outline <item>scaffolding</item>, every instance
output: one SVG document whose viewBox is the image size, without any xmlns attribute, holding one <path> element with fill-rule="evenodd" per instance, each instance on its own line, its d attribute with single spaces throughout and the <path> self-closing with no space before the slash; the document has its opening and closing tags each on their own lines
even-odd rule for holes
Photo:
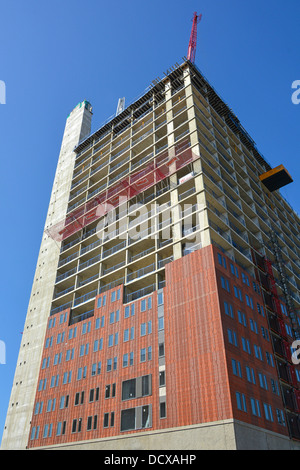
<svg viewBox="0 0 300 470">
<path fill-rule="evenodd" d="M 132 174 L 121 179 L 115 184 L 110 186 L 94 198 L 85 203 L 68 214 L 66 218 L 55 225 L 46 230 L 49 237 L 58 242 L 62 241 L 74 234 L 88 225 L 106 215 L 120 205 L 169 177 L 180 169 L 186 166 L 194 160 L 198 158 L 190 148 L 190 142 L 185 140 L 173 148 L 161 153 L 142 169 Z"/>
</svg>

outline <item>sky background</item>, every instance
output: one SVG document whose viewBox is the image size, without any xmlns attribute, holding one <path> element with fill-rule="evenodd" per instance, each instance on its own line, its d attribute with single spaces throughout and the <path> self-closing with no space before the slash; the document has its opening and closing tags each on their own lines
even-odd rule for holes
<svg viewBox="0 0 300 470">
<path fill-rule="evenodd" d="M 258 148 L 273 167 L 283 163 L 294 178 L 294 184 L 283 189 L 282 194 L 300 214 L 299 186 L 300 182 L 300 142 L 299 137 L 300 105 L 293 105 L 291 98 L 293 81 L 300 80 L 299 60 L 300 0 L 200 0 L 153 0 L 146 2 L 139 0 L 115 0 L 110 2 L 102 0 L 0 0 L 0 79 L 6 83 L 6 105 L 0 105 L 1 207 L 1 284 L 0 339 L 6 343 L 6 364 L 0 366 L 0 439 L 3 430 L 32 284 L 66 118 L 79 101 L 86 99 L 91 102 L 94 111 L 92 130 L 97 130 L 105 120 L 116 112 L 118 98 L 125 96 L 127 105 L 143 93 L 153 80 L 177 62 L 181 63 L 187 51 L 194 10 L 204 15 L 199 25 L 196 64 L 223 99 L 232 109 L 256 143 Z"/>
</svg>

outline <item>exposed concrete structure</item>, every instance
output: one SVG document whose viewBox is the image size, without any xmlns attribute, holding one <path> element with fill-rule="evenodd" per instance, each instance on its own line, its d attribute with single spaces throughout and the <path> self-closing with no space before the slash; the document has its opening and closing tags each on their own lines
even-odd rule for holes
<svg viewBox="0 0 300 470">
<path fill-rule="evenodd" d="M 44 233 L 40 249 L 26 318 L 24 326 L 20 348 L 7 415 L 1 449 L 24 449 L 27 444 L 34 401 L 47 322 L 52 301 L 58 261 L 60 253 L 60 243 L 56 243 Z M 45 230 L 65 217 L 68 202 L 75 158 L 74 148 L 84 137 L 88 136 L 91 130 L 91 119 L 92 115 L 90 103 L 84 101 L 76 106 L 67 119 L 60 152 L 45 225 Z"/>
</svg>

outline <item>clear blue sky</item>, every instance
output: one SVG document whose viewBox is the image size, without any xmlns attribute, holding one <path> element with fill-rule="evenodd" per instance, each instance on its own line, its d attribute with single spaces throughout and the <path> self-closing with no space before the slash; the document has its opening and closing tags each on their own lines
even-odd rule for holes
<svg viewBox="0 0 300 470">
<path fill-rule="evenodd" d="M 300 0 L 227 0 L 153 0 L 146 2 L 139 0 L 50 0 L 11 0 L 0 2 L 0 79 L 6 83 L 6 105 L 0 105 L 1 200 L 1 305 L 0 340 L 5 341 L 7 350 L 7 363 L 0 366 L 0 438 L 3 429 L 35 268 L 66 118 L 79 101 L 87 99 L 94 105 L 93 130 L 98 129 L 105 119 L 115 113 L 119 97 L 125 96 L 127 104 L 146 89 L 154 79 L 186 55 L 194 10 L 203 13 L 203 19 L 199 26 L 196 64 L 225 101 L 229 104 L 266 158 L 275 167 L 283 162 L 296 181 L 281 192 L 300 214 L 299 187 L 300 183 L 299 140 L 300 105 L 291 104 L 292 82 L 300 79 L 299 60 L 299 34 Z"/>
</svg>

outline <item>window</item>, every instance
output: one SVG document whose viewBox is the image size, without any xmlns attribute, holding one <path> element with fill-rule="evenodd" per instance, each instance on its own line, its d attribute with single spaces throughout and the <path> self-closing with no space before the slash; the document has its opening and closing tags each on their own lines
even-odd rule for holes
<svg viewBox="0 0 300 470">
<path fill-rule="evenodd" d="M 146 310 L 146 304 L 147 306 L 146 301 L 146 299 L 142 299 L 144 300 L 141 300 L 141 312 L 147 311 Z"/>
<path fill-rule="evenodd" d="M 287 309 L 285 305 L 281 303 L 280 305 L 282 313 L 287 316 L 288 314 Z"/>
<path fill-rule="evenodd" d="M 222 288 L 226 290 L 230 293 L 230 286 L 229 281 L 222 276 L 221 277 L 221 284 Z"/>
<path fill-rule="evenodd" d="M 255 357 L 261 360 L 262 361 L 263 359 L 262 354 L 261 347 L 254 344 L 254 349 Z"/>
<path fill-rule="evenodd" d="M 52 426 L 53 428 L 52 422 L 49 426 L 49 424 L 45 424 L 44 427 L 43 434 L 43 438 L 51 437 L 52 433 Z"/>
<path fill-rule="evenodd" d="M 60 324 L 61 324 L 65 322 L 66 322 L 67 318 L 67 312 L 63 313 L 60 315 L 59 325 Z"/>
<path fill-rule="evenodd" d="M 249 340 L 243 337 L 242 338 L 242 344 L 243 350 L 249 354 L 251 354 L 251 351 L 250 344 Z"/>
<path fill-rule="evenodd" d="M 119 310 L 116 310 L 116 312 L 111 312 L 110 314 L 110 318 L 109 323 L 112 324 L 119 321 Z"/>
<path fill-rule="evenodd" d="M 159 386 L 165 386 L 165 371 L 163 370 L 159 372 Z"/>
<path fill-rule="evenodd" d="M 159 292 L 158 295 L 158 306 L 163 304 L 164 303 L 163 292 Z"/>
<path fill-rule="evenodd" d="M 60 404 L 59 409 L 68 408 L 69 399 L 69 395 L 65 395 L 67 396 L 61 396 L 60 400 Z"/>
<path fill-rule="evenodd" d="M 159 317 L 158 320 L 158 330 L 163 330 L 164 328 L 164 317 L 162 316 L 163 317 Z"/>
<path fill-rule="evenodd" d="M 140 362 L 145 362 L 146 360 L 146 348 L 142 348 L 140 352 Z"/>
<path fill-rule="evenodd" d="M 105 316 L 103 316 L 98 318 L 97 317 L 95 325 L 95 329 L 98 329 L 104 327 Z"/>
<path fill-rule="evenodd" d="M 225 257 L 223 256 L 219 253 L 217 253 L 219 265 L 220 264 L 222 267 L 223 265 L 226 270 L 227 268 L 227 266 Z"/>
<path fill-rule="evenodd" d="M 123 356 L 123 367 L 127 367 L 128 365 L 128 353 L 125 353 Z"/>
<path fill-rule="evenodd" d="M 81 432 L 82 418 L 77 419 L 73 419 L 72 426 L 72 431 L 71 431 L 72 433 Z"/>
<path fill-rule="evenodd" d="M 240 323 L 246 327 L 247 327 L 247 323 L 245 314 L 243 312 L 239 311 L 238 310 L 238 315 L 239 323 Z"/>
<path fill-rule="evenodd" d="M 84 402 L 84 391 L 80 392 L 78 392 L 75 394 L 75 398 L 74 405 L 76 406 L 80 404 L 83 404 Z"/>
<path fill-rule="evenodd" d="M 241 301 L 243 301 L 243 297 L 242 294 L 241 289 L 236 286 L 234 286 L 234 291 L 235 297 Z"/>
<path fill-rule="evenodd" d="M 248 366 L 246 366 L 246 373 L 248 382 L 255 384 L 256 384 L 255 373 L 253 368 Z"/>
<path fill-rule="evenodd" d="M 50 364 L 50 356 L 48 357 L 43 359 L 42 365 L 42 369 L 48 368 Z"/>
<path fill-rule="evenodd" d="M 241 362 L 240 364 L 240 362 L 233 359 L 232 360 L 232 364 L 233 374 L 241 378 L 242 378 Z"/>
<path fill-rule="evenodd" d="M 125 329 L 124 332 L 123 341 L 125 342 L 129 341 L 129 329 Z"/>
<path fill-rule="evenodd" d="M 229 343 L 235 345 L 233 346 L 237 346 L 237 339 L 236 332 L 232 330 L 228 329 L 227 330 Z"/>
<path fill-rule="evenodd" d="M 90 321 L 88 322 L 83 324 L 82 327 L 82 335 L 87 333 L 90 332 L 91 328 L 91 323 Z"/>
<path fill-rule="evenodd" d="M 73 338 L 76 338 L 77 334 L 77 327 L 73 327 L 75 328 L 70 328 L 69 331 L 68 338 L 69 340 Z"/>
<path fill-rule="evenodd" d="M 59 384 L 59 375 L 55 375 L 57 376 L 52 376 L 51 379 L 50 384 L 50 388 L 53 388 L 58 386 Z"/>
<path fill-rule="evenodd" d="M 165 355 L 164 348 L 164 343 L 159 343 L 159 357 L 163 357 Z"/>
<path fill-rule="evenodd" d="M 253 288 L 254 292 L 258 292 L 256 293 L 260 294 L 260 288 L 258 284 L 254 281 L 253 282 Z"/>
<path fill-rule="evenodd" d="M 273 379 L 271 379 L 271 386 L 273 393 L 274 393 L 279 396 L 280 396 L 279 386 L 277 381 Z"/>
<path fill-rule="evenodd" d="M 237 267 L 235 267 L 231 262 L 230 265 L 230 270 L 234 277 L 235 275 L 238 279 L 239 277 L 239 275 Z"/>
<path fill-rule="evenodd" d="M 261 387 L 262 388 L 266 390 L 268 390 L 268 387 L 266 375 L 262 374 L 263 373 L 258 373 L 259 378 L 259 382 Z"/>
<path fill-rule="evenodd" d="M 38 391 L 41 391 L 46 389 L 47 381 L 47 379 L 41 379 L 39 383 Z"/>
<path fill-rule="evenodd" d="M 258 329 L 256 321 L 251 318 L 249 319 L 250 323 L 250 327 L 251 331 L 256 332 L 254 333 L 258 334 Z"/>
<path fill-rule="evenodd" d="M 130 340 L 128 339 L 133 340 L 134 338 L 134 327 L 131 327 L 129 331 L 129 329 L 125 329 L 123 335 L 123 341 L 126 342 Z M 130 333 L 130 337 L 129 335 Z"/>
<path fill-rule="evenodd" d="M 131 379 L 122 382 L 122 400 L 126 400 L 131 399 L 136 397 L 136 379 Z"/>
<path fill-rule="evenodd" d="M 242 411 L 247 412 L 246 401 L 245 395 L 238 392 L 236 392 L 237 408 Z"/>
<path fill-rule="evenodd" d="M 87 368 L 87 366 L 82 367 L 78 368 L 77 376 L 77 380 L 81 380 L 82 378 L 86 378 Z"/>
<path fill-rule="evenodd" d="M 273 416 L 271 405 L 264 403 L 263 405 L 264 407 L 264 411 L 266 420 L 273 422 L 274 421 Z"/>
<path fill-rule="evenodd" d="M 109 413 L 104 413 L 103 427 L 105 428 L 109 426 Z"/>
<path fill-rule="evenodd" d="M 56 344 L 59 344 L 64 342 L 65 334 L 64 330 L 63 332 L 58 334 L 57 336 L 57 340 Z"/>
<path fill-rule="evenodd" d="M 40 426 L 36 426 L 38 427 L 33 427 L 31 433 L 30 439 L 32 440 L 37 439 L 39 438 L 39 434 Z"/>
<path fill-rule="evenodd" d="M 108 372 L 112 370 L 112 359 L 110 358 L 111 359 L 107 359 L 107 370 L 106 368 L 107 372 Z"/>
<path fill-rule="evenodd" d="M 63 376 L 63 384 L 66 384 L 71 382 L 72 375 L 72 371 L 68 371 L 64 373 Z"/>
<path fill-rule="evenodd" d="M 152 323 L 153 322 L 149 321 L 146 323 L 142 323 L 141 326 L 141 336 L 145 336 L 147 334 L 151 334 L 152 330 Z"/>
<path fill-rule="evenodd" d="M 46 339 L 45 349 L 51 347 L 53 343 L 53 336 L 50 337 Z"/>
<path fill-rule="evenodd" d="M 124 317 L 127 318 L 130 316 L 130 306 L 126 306 L 125 309 L 124 313 Z"/>
<path fill-rule="evenodd" d="M 66 355 L 66 359 L 64 360 L 68 361 L 73 359 L 74 357 L 74 348 L 73 348 L 69 350 L 67 350 Z"/>
<path fill-rule="evenodd" d="M 42 413 L 43 407 L 43 402 L 37 402 L 35 406 L 34 413 L 35 415 L 40 414 Z M 52 404 L 52 400 L 48 400 L 47 408 L 47 412 L 51 411 Z"/>
<path fill-rule="evenodd" d="M 89 343 L 85 344 L 84 344 L 80 346 L 79 358 L 80 357 L 81 357 L 88 354 L 89 348 Z"/>
<path fill-rule="evenodd" d="M 121 410 L 121 431 L 126 431 L 130 430 L 147 428 L 152 426 L 151 417 L 152 419 L 152 410 L 151 405 L 139 406 L 141 407 L 132 408 L 124 410 Z"/>
<path fill-rule="evenodd" d="M 263 338 L 267 340 L 268 341 L 269 341 L 269 337 L 268 330 L 266 329 L 262 326 L 261 325 L 261 330 Z"/>
<path fill-rule="evenodd" d="M 122 410 L 121 413 L 121 431 L 126 431 L 135 429 L 135 408 L 130 408 L 132 409 Z"/>
<path fill-rule="evenodd" d="M 57 427 L 56 436 L 60 436 L 62 434 L 61 430 L 62 432 L 62 422 L 58 422 L 57 425 Z"/>
<path fill-rule="evenodd" d="M 259 401 L 253 398 L 250 398 L 252 414 L 255 416 L 261 417 L 261 413 L 260 408 Z"/>
<path fill-rule="evenodd" d="M 287 333 L 289 336 L 293 337 L 293 333 L 291 327 L 289 325 L 285 324 L 285 328 Z"/>
<path fill-rule="evenodd" d="M 95 352 L 99 350 L 102 350 L 103 346 L 103 338 L 100 338 L 100 340 L 96 340 L 94 341 L 93 352 Z"/>
<path fill-rule="evenodd" d="M 286 425 L 285 422 L 285 418 L 283 410 L 277 409 L 276 408 L 276 413 L 277 419 L 279 424 L 284 426 Z"/>
<path fill-rule="evenodd" d="M 134 352 L 130 352 L 130 366 L 132 366 L 134 362 Z"/>
<path fill-rule="evenodd" d="M 246 298 L 246 302 L 247 306 L 251 308 L 252 309 L 254 309 L 253 301 L 252 297 L 251 297 L 246 294 L 245 296 Z"/>
<path fill-rule="evenodd" d="M 258 313 L 264 317 L 265 316 L 264 311 L 264 310 L 263 306 L 258 303 L 257 304 L 257 309 Z"/>
<path fill-rule="evenodd" d="M 234 318 L 233 307 L 232 305 L 227 302 L 224 301 L 224 306 L 225 314 L 231 317 L 232 318 Z"/>
<path fill-rule="evenodd" d="M 55 354 L 54 359 L 53 365 L 56 365 L 61 363 L 62 353 L 58 353 L 60 354 Z"/>
<path fill-rule="evenodd" d="M 116 300 L 120 300 L 120 287 L 117 291 L 113 291 L 111 294 L 111 302 L 115 302 Z"/>
<path fill-rule="evenodd" d="M 122 382 L 122 401 L 129 400 L 135 398 L 139 398 L 144 396 L 148 396 L 152 394 L 152 374 L 148 375 L 142 376 L 132 379 L 126 380 Z"/>
<path fill-rule="evenodd" d="M 241 274 L 242 278 L 242 282 L 248 286 L 250 287 L 249 279 L 247 275 L 246 275 L 242 272 Z"/>
<path fill-rule="evenodd" d="M 160 419 L 165 418 L 166 418 L 166 402 L 161 402 L 160 405 Z"/>
<path fill-rule="evenodd" d="M 87 420 L 87 431 L 89 431 L 93 429 L 97 429 L 97 415 L 95 415 L 93 420 L 93 416 L 89 416 Z M 94 425 L 93 423 L 94 420 Z"/>
</svg>

